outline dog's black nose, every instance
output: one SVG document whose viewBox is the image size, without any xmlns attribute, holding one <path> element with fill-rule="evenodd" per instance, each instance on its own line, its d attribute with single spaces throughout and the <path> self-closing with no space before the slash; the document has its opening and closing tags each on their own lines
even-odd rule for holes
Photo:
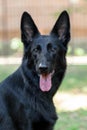
<svg viewBox="0 0 87 130">
<path fill-rule="evenodd" d="M 39 68 L 40 72 L 43 73 L 47 73 L 48 69 L 47 65 L 43 64 L 40 63 Z"/>
</svg>

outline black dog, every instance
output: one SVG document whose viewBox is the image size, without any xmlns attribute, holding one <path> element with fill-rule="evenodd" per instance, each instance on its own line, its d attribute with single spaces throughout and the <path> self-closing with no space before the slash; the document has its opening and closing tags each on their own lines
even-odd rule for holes
<svg viewBox="0 0 87 130">
<path fill-rule="evenodd" d="M 23 13 L 21 21 L 21 35 L 22 41 L 24 44 L 24 54 L 22 64 L 16 72 L 11 75 L 5 80 L 0 84 L 0 130 L 53 130 L 53 127 L 57 119 L 57 117 L 53 103 L 52 99 L 54 95 L 58 89 L 62 80 L 63 79 L 66 68 L 66 60 L 65 58 L 67 50 L 67 44 L 70 39 L 70 26 L 69 17 L 66 11 L 64 11 L 60 16 L 49 35 L 41 35 L 36 26 L 30 15 L 26 12 Z"/>
</svg>

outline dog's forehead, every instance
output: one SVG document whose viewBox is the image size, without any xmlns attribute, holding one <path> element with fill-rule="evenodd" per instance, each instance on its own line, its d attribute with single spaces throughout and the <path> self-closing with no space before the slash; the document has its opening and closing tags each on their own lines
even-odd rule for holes
<svg viewBox="0 0 87 130">
<path fill-rule="evenodd" d="M 54 43 L 58 42 L 58 39 L 49 35 L 42 35 L 38 36 L 38 37 L 34 39 L 34 43 L 37 44 L 43 44 L 47 45 L 49 43 L 56 42 Z"/>
</svg>

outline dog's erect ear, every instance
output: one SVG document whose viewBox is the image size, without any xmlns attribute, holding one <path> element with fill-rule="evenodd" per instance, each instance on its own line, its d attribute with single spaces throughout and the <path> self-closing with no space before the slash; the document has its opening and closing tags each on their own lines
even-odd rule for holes
<svg viewBox="0 0 87 130">
<path fill-rule="evenodd" d="M 31 40 L 32 42 L 32 38 L 39 34 L 40 34 L 31 16 L 26 12 L 24 12 L 21 19 L 21 38 L 24 43 L 29 43 Z"/>
<path fill-rule="evenodd" d="M 70 22 L 68 13 L 65 11 L 63 11 L 56 22 L 51 32 L 51 34 L 53 34 L 57 36 L 58 36 L 59 40 L 61 40 L 65 46 L 66 46 L 68 42 L 70 39 Z"/>
</svg>

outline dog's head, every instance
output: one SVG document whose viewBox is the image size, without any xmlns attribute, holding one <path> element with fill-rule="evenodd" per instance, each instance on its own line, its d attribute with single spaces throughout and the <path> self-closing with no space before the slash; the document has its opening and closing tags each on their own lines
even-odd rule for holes
<svg viewBox="0 0 87 130">
<path fill-rule="evenodd" d="M 21 21 L 21 37 L 24 44 L 24 60 L 27 60 L 27 67 L 30 68 L 34 67 L 38 75 L 40 75 L 40 87 L 42 91 L 48 91 L 50 90 L 52 85 L 51 84 L 51 80 L 52 76 L 55 71 L 59 71 L 56 69 L 60 68 L 66 64 L 64 60 L 65 59 L 65 55 L 67 50 L 67 44 L 70 39 L 70 23 L 68 13 L 65 11 L 63 11 L 56 22 L 56 23 L 53 28 L 49 35 L 41 35 L 36 26 L 30 15 L 26 12 L 23 13 Z"/>
</svg>

